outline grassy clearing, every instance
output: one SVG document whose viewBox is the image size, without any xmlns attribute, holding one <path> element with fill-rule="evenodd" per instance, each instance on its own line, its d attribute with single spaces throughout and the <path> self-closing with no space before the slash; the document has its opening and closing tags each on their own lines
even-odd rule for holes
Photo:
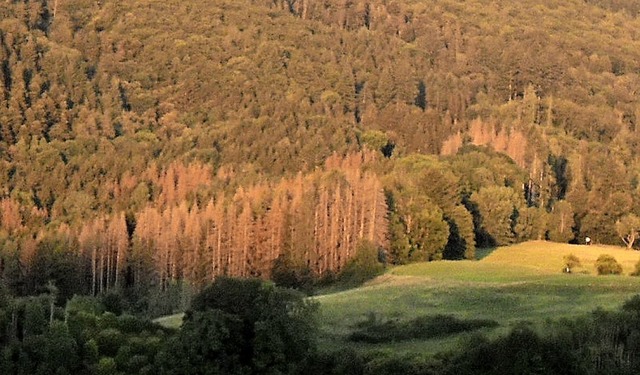
<svg viewBox="0 0 640 375">
<path fill-rule="evenodd" d="M 594 274 L 596 273 L 594 265 L 597 258 L 602 254 L 608 254 L 613 256 L 622 265 L 624 274 L 629 274 L 634 271 L 635 265 L 640 259 L 640 252 L 620 247 L 595 245 L 590 246 L 561 244 L 541 241 L 533 241 L 502 248 L 491 253 L 480 261 L 489 263 L 525 266 L 539 270 L 543 272 L 556 273 L 560 271 L 563 266 L 563 256 L 570 254 L 575 254 L 580 260 L 583 266 L 578 271 Z"/>
<path fill-rule="evenodd" d="M 623 266 L 624 275 L 629 274 L 640 257 L 640 253 L 616 247 L 582 246 L 550 243 L 537 241 L 496 249 L 479 261 L 439 262 L 415 264 L 393 268 L 384 275 L 360 288 L 316 297 L 320 303 L 322 342 L 327 348 L 352 347 L 364 350 L 373 349 L 389 349 L 402 352 L 435 352 L 456 344 L 457 337 L 396 343 L 376 344 L 349 343 L 347 337 L 357 329 L 358 323 L 373 313 L 387 319 L 409 321 L 423 315 L 451 315 L 463 319 L 486 319 L 498 321 L 500 328 L 482 330 L 491 335 L 504 332 L 517 323 L 523 321 L 540 324 L 547 320 L 586 314 L 597 308 L 611 309 L 618 308 L 626 299 L 640 292 L 640 278 L 627 276 L 596 276 L 594 262 L 600 254 L 606 253 L 615 257 Z M 571 252 L 581 259 L 583 273 L 562 274 L 563 257 Z"/>
<path fill-rule="evenodd" d="M 176 329 L 180 328 L 182 324 L 182 320 L 184 316 L 184 313 L 178 313 L 180 314 L 176 314 L 162 317 L 153 320 L 153 322 L 161 325 L 167 328 L 171 328 Z"/>
</svg>

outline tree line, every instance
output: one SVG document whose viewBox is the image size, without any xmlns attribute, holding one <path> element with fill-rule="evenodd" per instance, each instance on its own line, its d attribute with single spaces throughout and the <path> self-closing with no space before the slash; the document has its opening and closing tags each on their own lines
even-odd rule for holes
<svg viewBox="0 0 640 375">
<path fill-rule="evenodd" d="M 448 158 L 420 155 L 389 159 L 372 150 L 341 156 L 336 154 L 327 159 L 324 166 L 313 171 L 279 179 L 262 178 L 262 182 L 247 186 L 237 182 L 240 171 L 225 168 L 214 175 L 209 166 L 198 163 L 172 163 L 165 170 L 152 165 L 138 176 L 125 175 L 119 182 L 109 185 L 114 197 L 139 197 L 140 201 L 131 208 L 69 224 L 65 222 L 42 224 L 47 216 L 36 209 L 24 210 L 15 199 L 0 200 L 0 226 L 3 240 L 0 267 L 3 278 L 16 295 L 38 294 L 51 280 L 61 289 L 61 301 L 76 294 L 100 295 L 114 291 L 123 292 L 135 301 L 183 290 L 172 301 L 175 305 L 162 307 L 141 306 L 142 311 L 172 312 L 193 292 L 220 276 L 277 278 L 289 272 L 315 280 L 334 280 L 361 256 L 383 265 L 446 259 L 474 259 L 476 246 L 485 247 L 538 239 L 567 241 L 573 238 L 574 215 L 569 202 L 557 201 L 554 212 L 527 200 L 527 173 L 508 157 L 485 148 L 472 146 Z M 40 221 L 41 225 L 27 226 L 30 220 Z"/>
</svg>

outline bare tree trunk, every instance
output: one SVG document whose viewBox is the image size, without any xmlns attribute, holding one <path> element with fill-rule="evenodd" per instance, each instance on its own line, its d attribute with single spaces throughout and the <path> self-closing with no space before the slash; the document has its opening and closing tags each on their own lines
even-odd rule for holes
<svg viewBox="0 0 640 375">
<path fill-rule="evenodd" d="M 91 260 L 92 268 L 92 295 L 95 296 L 97 291 L 97 286 L 96 288 L 97 282 L 97 257 L 95 245 L 92 249 L 92 256 Z"/>
<path fill-rule="evenodd" d="M 378 185 L 376 180 L 373 181 L 372 192 L 373 196 L 372 209 L 371 213 L 368 238 L 371 243 L 374 243 L 375 236 L 375 232 L 376 218 L 377 213 L 376 211 L 378 207 Z"/>
<path fill-rule="evenodd" d="M 342 245 L 340 240 L 339 242 L 339 232 L 340 218 L 342 214 L 341 208 L 342 204 L 340 188 L 338 184 L 335 192 L 331 210 L 330 239 L 331 253 L 330 262 L 328 266 L 332 271 L 336 271 L 338 262 L 338 253 Z"/>
<path fill-rule="evenodd" d="M 119 285 L 119 276 L 118 278 L 120 264 L 121 260 L 119 259 L 121 258 L 120 249 L 117 249 L 115 257 L 115 268 L 114 283 L 114 287 L 117 289 Z"/>
<path fill-rule="evenodd" d="M 331 252 L 334 245 L 331 240 L 330 231 L 330 216 L 333 212 L 329 210 L 329 187 L 325 186 L 323 189 L 321 202 L 322 206 L 322 235 L 322 239 L 321 256 L 322 260 L 319 271 L 323 274 L 327 271 L 328 267 L 328 261 Z"/>
<path fill-rule="evenodd" d="M 216 257 L 214 269 L 215 271 L 214 276 L 218 276 L 220 273 L 220 266 L 222 263 L 222 228 L 221 226 L 217 228 L 216 249 Z"/>
<path fill-rule="evenodd" d="M 105 289 L 108 291 L 110 287 L 112 271 L 112 255 L 113 247 L 112 249 L 111 239 L 107 238 L 106 250 L 107 254 L 106 267 L 106 272 Z"/>
<path fill-rule="evenodd" d="M 317 205 L 314 211 L 314 222 L 313 235 L 314 239 L 312 244 L 312 248 L 317 255 L 321 250 L 320 249 L 321 246 L 320 243 L 319 222 L 319 212 L 321 203 Z"/>
<path fill-rule="evenodd" d="M 104 290 L 104 254 L 101 254 L 100 256 L 99 275 L 99 291 L 101 294 Z"/>
<path fill-rule="evenodd" d="M 344 230 L 344 234 L 345 236 L 343 242 L 344 242 L 345 252 L 344 257 L 342 257 L 340 266 L 346 262 L 350 258 L 351 248 L 351 239 L 353 218 L 354 214 L 353 211 L 353 191 L 347 191 L 347 213 L 345 217 Z"/>
</svg>

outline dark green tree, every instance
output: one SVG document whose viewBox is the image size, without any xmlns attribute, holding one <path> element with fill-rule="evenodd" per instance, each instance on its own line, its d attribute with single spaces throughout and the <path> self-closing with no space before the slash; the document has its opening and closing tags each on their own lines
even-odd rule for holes
<svg viewBox="0 0 640 375">
<path fill-rule="evenodd" d="M 492 187 L 483 188 L 471 196 L 471 200 L 477 204 L 478 210 L 481 217 L 481 228 L 488 233 L 491 242 L 495 245 L 506 245 L 514 242 L 516 238 L 515 228 L 517 223 L 517 216 L 518 210 L 523 206 L 523 198 L 512 188 L 508 187 L 490 186 Z"/>
<path fill-rule="evenodd" d="M 221 277 L 194 298 L 191 309 L 186 313 L 182 329 L 176 339 L 169 343 L 160 358 L 161 373 L 174 374 L 257 374 L 265 373 L 292 374 L 299 370 L 301 365 L 316 349 L 316 333 L 314 317 L 316 306 L 311 302 L 307 301 L 301 293 L 292 290 L 282 289 L 255 279 L 242 280 Z"/>
</svg>

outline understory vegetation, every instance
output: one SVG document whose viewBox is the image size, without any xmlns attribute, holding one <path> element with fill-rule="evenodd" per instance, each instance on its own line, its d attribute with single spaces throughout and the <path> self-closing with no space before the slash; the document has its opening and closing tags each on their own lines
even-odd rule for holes
<svg viewBox="0 0 640 375">
<path fill-rule="evenodd" d="M 402 322 L 395 320 L 383 320 L 372 312 L 365 321 L 359 322 L 356 326 L 356 330 L 350 334 L 349 340 L 356 342 L 378 343 L 399 341 L 415 339 L 426 339 L 445 336 L 475 330 L 486 327 L 496 327 L 498 323 L 490 320 L 476 319 L 461 320 L 453 316 L 447 315 L 421 316 L 406 322 Z"/>
<path fill-rule="evenodd" d="M 344 278 L 363 279 L 351 270 L 361 251 L 375 252 L 380 264 L 396 265 L 424 261 L 474 259 L 475 249 L 539 239 L 581 244 L 588 235 L 594 243 L 636 246 L 640 221 L 637 145 L 640 102 L 637 97 L 640 26 L 633 1 L 505 1 L 499 6 L 481 1 L 384 1 L 380 0 L 206 1 L 26 0 L 3 2 L 0 15 L 0 275 L 15 296 L 39 295 L 51 281 L 58 289 L 58 306 L 74 295 L 120 294 L 143 315 L 155 316 L 183 310 L 191 297 L 218 276 L 271 278 L 307 290 L 314 284 Z"/>
<path fill-rule="evenodd" d="M 622 266 L 617 262 L 615 258 L 610 255 L 606 254 L 602 254 L 596 261 L 596 267 L 598 275 L 617 275 L 622 273 Z"/>
<path fill-rule="evenodd" d="M 256 279 L 235 279 L 221 278 L 195 296 L 179 330 L 168 329 L 132 316 L 106 311 L 104 303 L 92 297 L 73 297 L 63 310 L 55 307 L 47 297 L 13 301 L 4 288 L 0 292 L 0 370 L 6 374 L 261 374 L 265 372 L 283 374 L 467 374 L 521 374 L 530 371 L 545 374 L 633 374 L 640 370 L 640 296 L 631 297 L 618 311 L 597 310 L 588 315 L 557 321 L 548 321 L 542 326 L 520 323 L 503 335 L 490 338 L 479 332 L 466 335 L 453 349 L 443 350 L 434 355 L 421 355 L 387 351 L 323 350 L 318 346 L 317 303 L 290 289 L 283 289 Z M 420 316 L 408 322 L 382 321 L 374 316 L 359 324 L 350 340 L 378 343 L 435 337 L 496 326 L 496 321 L 460 319 L 449 315 Z"/>
</svg>

